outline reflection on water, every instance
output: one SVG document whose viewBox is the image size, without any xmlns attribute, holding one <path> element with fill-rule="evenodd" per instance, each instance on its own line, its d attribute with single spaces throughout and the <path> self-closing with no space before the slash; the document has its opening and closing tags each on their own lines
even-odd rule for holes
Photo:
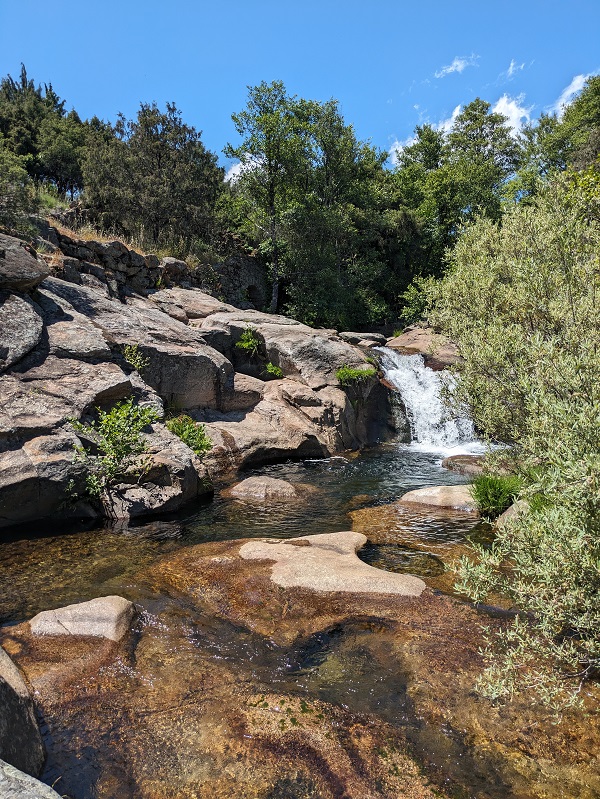
<svg viewBox="0 0 600 799">
<path fill-rule="evenodd" d="M 467 481 L 464 477 L 442 468 L 439 456 L 400 445 L 384 445 L 353 456 L 269 465 L 248 473 L 265 475 L 314 486 L 319 490 L 301 503 L 274 503 L 263 505 L 216 497 L 176 520 L 136 524 L 125 530 L 97 529 L 44 532 L 44 521 L 36 528 L 6 537 L 0 548 L 0 622 L 21 621 L 44 609 L 115 593 L 134 599 L 136 588 L 131 583 L 131 576 L 159 557 L 180 548 L 201 542 L 252 537 L 289 537 L 351 529 L 349 513 L 359 507 L 391 502 L 409 490 L 435 484 L 457 484 Z M 418 522 L 414 532 L 424 535 L 441 535 L 444 539 L 463 538 L 472 526 L 471 520 L 463 517 L 446 522 L 438 516 Z M 413 560 L 411 567 L 416 573 L 420 573 Z"/>
</svg>

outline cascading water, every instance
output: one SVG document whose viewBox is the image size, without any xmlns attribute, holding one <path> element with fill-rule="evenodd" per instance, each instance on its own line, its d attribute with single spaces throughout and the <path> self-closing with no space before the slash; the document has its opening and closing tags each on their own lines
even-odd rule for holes
<svg viewBox="0 0 600 799">
<path fill-rule="evenodd" d="M 446 372 L 436 372 L 426 366 L 422 355 L 403 355 L 384 347 L 377 349 L 382 353 L 381 364 L 384 369 L 386 379 L 396 387 L 402 399 L 410 427 L 412 447 L 428 451 L 436 451 L 456 453 L 463 452 L 473 453 L 484 451 L 481 443 L 477 441 L 473 425 L 470 419 L 463 416 L 451 417 L 440 395 L 444 381 L 453 381 L 452 376 Z"/>
</svg>

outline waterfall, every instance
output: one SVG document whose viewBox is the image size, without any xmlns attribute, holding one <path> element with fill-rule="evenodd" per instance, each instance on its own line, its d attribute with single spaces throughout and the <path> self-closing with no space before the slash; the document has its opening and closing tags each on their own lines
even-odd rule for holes
<svg viewBox="0 0 600 799">
<path fill-rule="evenodd" d="M 382 353 L 381 364 L 385 372 L 386 379 L 396 387 L 403 401 L 411 433 L 411 447 L 429 451 L 438 451 L 450 454 L 481 452 L 484 448 L 476 439 L 474 428 L 470 419 L 464 416 L 452 417 L 441 399 L 441 390 L 444 382 L 452 383 L 453 377 L 447 372 L 436 372 L 425 366 L 423 355 L 403 355 L 386 347 L 376 348 Z"/>
</svg>

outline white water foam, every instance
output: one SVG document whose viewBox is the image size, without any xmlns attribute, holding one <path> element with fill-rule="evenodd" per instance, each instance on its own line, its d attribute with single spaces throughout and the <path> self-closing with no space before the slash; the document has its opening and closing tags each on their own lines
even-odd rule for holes
<svg viewBox="0 0 600 799">
<path fill-rule="evenodd" d="M 428 452 L 438 452 L 446 456 L 457 454 L 479 454 L 485 451 L 484 445 L 477 440 L 472 422 L 467 416 L 452 417 L 442 399 L 441 392 L 444 382 L 452 383 L 453 377 L 447 371 L 436 372 L 425 366 L 423 355 L 403 355 L 385 347 L 377 348 L 382 354 L 381 364 L 384 369 L 386 379 L 396 387 L 404 404 L 411 432 L 411 448 Z"/>
</svg>

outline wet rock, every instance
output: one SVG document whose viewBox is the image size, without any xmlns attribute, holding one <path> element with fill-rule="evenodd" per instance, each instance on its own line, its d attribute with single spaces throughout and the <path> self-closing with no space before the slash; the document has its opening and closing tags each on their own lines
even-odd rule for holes
<svg viewBox="0 0 600 799">
<path fill-rule="evenodd" d="M 23 241 L 0 233 L 0 290 L 4 290 L 20 292 L 26 292 L 36 287 L 50 272 L 44 263 L 36 258 L 34 253 Z"/>
<path fill-rule="evenodd" d="M 248 542 L 241 547 L 240 555 L 243 559 L 275 561 L 271 578 L 277 585 L 286 588 L 294 587 L 326 592 L 385 593 L 416 597 L 425 590 L 425 582 L 410 575 L 387 573 L 369 566 L 358 559 L 355 552 L 367 542 L 366 535 L 350 532 L 339 532 L 330 534 L 312 535 L 285 541 L 267 540 Z"/>
<path fill-rule="evenodd" d="M 11 765 L 0 760 L 0 796 L 3 799 L 60 799 L 60 795 L 56 793 L 53 789 Z"/>
<path fill-rule="evenodd" d="M 284 480 L 262 476 L 256 476 L 248 478 L 221 492 L 223 497 L 250 500 L 256 500 L 262 502 L 284 501 L 288 500 L 292 501 L 301 499 L 306 495 L 310 487 L 290 483 Z"/>
<path fill-rule="evenodd" d="M 20 296 L 0 290 L 0 373 L 20 360 L 40 343 L 43 329 L 43 322 L 39 308 L 28 296 Z"/>
<path fill-rule="evenodd" d="M 458 485 L 460 486 L 436 486 L 410 491 L 403 495 L 399 501 L 406 504 L 428 505 L 442 508 L 446 508 L 463 511 L 476 514 L 478 513 L 476 504 L 471 494 L 469 486 Z"/>
<path fill-rule="evenodd" d="M 484 456 L 478 455 L 470 455 L 456 455 L 445 458 L 442 462 L 443 467 L 461 474 L 472 477 L 478 476 L 484 473 L 484 464 L 485 460 Z"/>
<path fill-rule="evenodd" d="M 456 345 L 449 341 L 441 335 L 437 334 L 430 328 L 408 327 L 401 335 L 387 341 L 386 346 L 405 354 L 423 354 L 426 366 L 436 370 L 443 370 L 458 362 L 460 357 Z"/>
<path fill-rule="evenodd" d="M 124 598 L 117 596 L 108 596 L 39 613 L 29 621 L 30 628 L 33 635 L 72 636 L 83 636 L 102 637 L 114 641 L 119 641 L 128 631 L 135 613 L 134 605 Z"/>
<path fill-rule="evenodd" d="M 29 774 L 38 775 L 44 762 L 44 749 L 35 716 L 34 705 L 27 686 L 20 671 L 5 651 L 0 646 L 0 796 L 4 797 L 11 794 L 2 793 L 5 786 L 2 785 L 4 761 Z"/>
</svg>

